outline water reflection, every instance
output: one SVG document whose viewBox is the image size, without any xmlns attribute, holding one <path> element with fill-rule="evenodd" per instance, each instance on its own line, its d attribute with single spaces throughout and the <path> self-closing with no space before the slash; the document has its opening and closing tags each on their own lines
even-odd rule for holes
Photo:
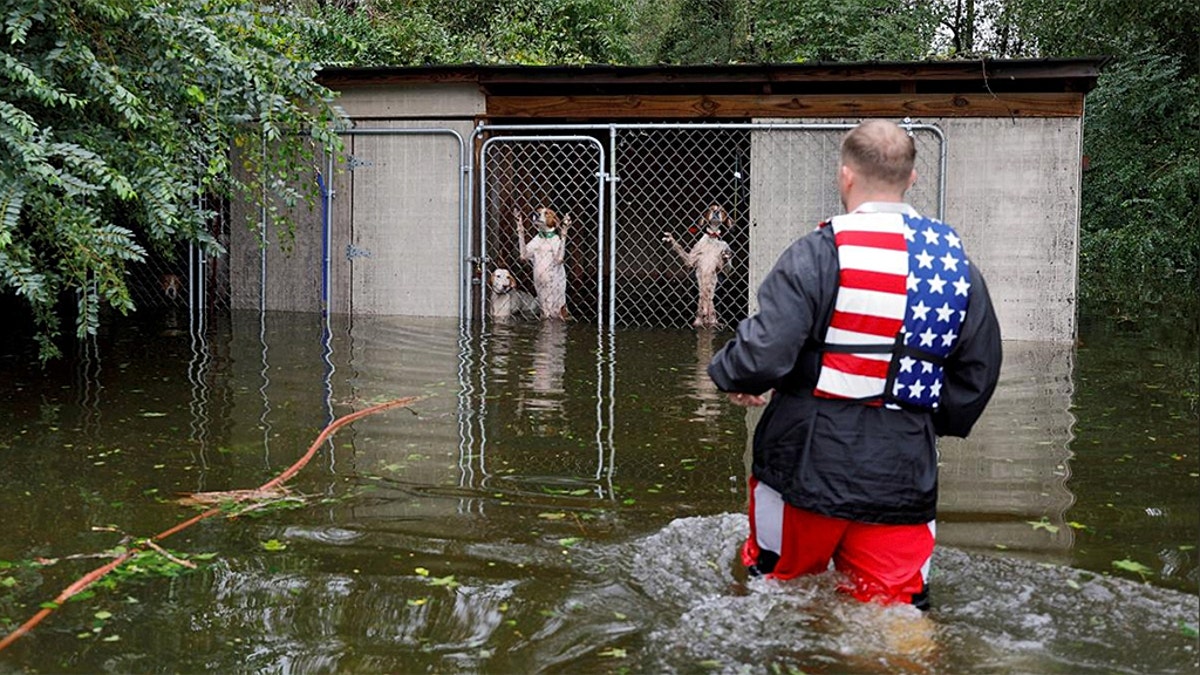
<svg viewBox="0 0 1200 675">
<path fill-rule="evenodd" d="M 535 433 L 546 435 L 555 433 L 563 413 L 563 404 L 567 327 L 566 323 L 554 321 L 543 321 L 538 324 L 535 338 L 530 351 L 530 363 L 517 382 L 518 400 L 517 413 L 531 418 Z"/>
<path fill-rule="evenodd" d="M 946 544 L 975 549 L 1015 549 L 1062 563 L 1067 562 L 1074 535 L 1065 515 L 1075 500 L 1067 486 L 1074 418 L 1070 411 L 1073 391 L 1074 350 L 1070 344 L 1006 342 L 1000 382 L 990 404 L 968 439 L 945 438 L 939 444 L 941 461 L 938 539 Z"/>
<path fill-rule="evenodd" d="M 690 416 L 691 421 L 701 423 L 704 428 L 700 439 L 711 442 L 715 441 L 720 432 L 718 421 L 724 412 L 723 395 L 716 387 L 706 372 L 715 350 L 716 331 L 707 327 L 695 330 L 695 362 L 688 379 L 691 390 L 689 396 L 697 402 Z"/>
</svg>

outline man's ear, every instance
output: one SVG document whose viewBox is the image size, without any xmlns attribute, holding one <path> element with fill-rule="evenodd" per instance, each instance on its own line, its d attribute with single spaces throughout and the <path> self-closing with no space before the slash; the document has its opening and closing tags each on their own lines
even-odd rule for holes
<svg viewBox="0 0 1200 675">
<path fill-rule="evenodd" d="M 838 176 L 839 187 L 843 194 L 853 185 L 856 177 L 852 168 L 845 164 L 842 164 L 839 169 Z"/>
<path fill-rule="evenodd" d="M 914 168 L 911 173 L 905 190 L 907 191 L 909 189 L 914 185 L 917 179 L 917 172 L 915 168 Z"/>
</svg>

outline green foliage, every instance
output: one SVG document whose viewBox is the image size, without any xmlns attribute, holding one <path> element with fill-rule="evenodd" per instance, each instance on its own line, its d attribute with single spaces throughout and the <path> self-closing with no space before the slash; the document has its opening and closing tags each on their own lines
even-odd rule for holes
<svg viewBox="0 0 1200 675">
<path fill-rule="evenodd" d="M 1107 307 L 1110 313 L 1136 320 L 1150 313 L 1186 314 L 1195 310 L 1197 271 L 1200 267 L 1200 172 L 1197 165 L 1197 133 L 1200 129 L 1200 77 L 1182 77 L 1179 60 L 1163 54 L 1141 53 L 1119 60 L 1104 73 L 1101 84 L 1089 98 L 1084 144 L 1090 167 L 1085 175 L 1083 197 L 1082 268 L 1084 300 L 1095 307 Z"/>
<path fill-rule="evenodd" d="M 738 58 L 743 61 L 768 62 L 907 60 L 920 59 L 927 54 L 933 41 L 938 17 L 935 4 L 922 2 L 897 2 L 893 0 L 860 0 L 856 2 L 829 3 L 818 0 L 744 0 L 742 12 L 747 16 L 745 44 Z"/>
<path fill-rule="evenodd" d="M 77 336 L 96 332 L 102 303 L 124 313 L 134 309 L 125 278 L 130 266 L 141 263 L 150 247 L 166 252 L 180 242 L 193 242 L 214 253 L 220 248 L 206 228 L 211 215 L 202 206 L 202 197 L 240 195 L 269 203 L 269 215 L 282 225 L 281 209 L 303 196 L 281 187 L 311 173 L 315 149 L 335 142 L 330 94 L 314 83 L 314 66 L 294 50 L 297 43 L 319 40 L 322 26 L 277 12 L 268 5 L 229 0 L 10 0 L 3 11 L 0 38 L 0 288 L 21 297 L 34 310 L 42 359 L 56 355 L 62 297 L 75 295 Z M 237 146 L 248 159 L 241 168 L 232 166 L 229 151 Z"/>
<path fill-rule="evenodd" d="M 325 22 L 329 29 L 310 49 L 325 64 L 362 66 L 473 63 L 504 63 L 532 65 L 598 63 L 623 63 L 629 60 L 627 40 L 629 14 L 626 0 L 380 0 L 356 3 L 302 3 L 301 10 Z"/>
</svg>

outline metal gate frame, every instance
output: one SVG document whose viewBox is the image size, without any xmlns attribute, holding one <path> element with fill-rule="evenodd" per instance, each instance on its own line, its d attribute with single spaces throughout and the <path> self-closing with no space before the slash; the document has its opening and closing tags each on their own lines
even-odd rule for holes
<svg viewBox="0 0 1200 675">
<path fill-rule="evenodd" d="M 606 203 L 604 196 L 604 184 L 609 180 L 606 170 L 607 158 L 603 144 L 596 138 L 579 135 L 515 135 L 511 136 L 495 136 L 484 141 L 480 149 L 480 169 L 478 173 L 479 225 L 478 258 L 473 260 L 479 267 L 480 273 L 475 276 L 482 281 L 479 302 L 479 317 L 487 316 L 487 276 L 481 272 L 492 262 L 488 254 L 487 238 L 488 230 L 488 195 L 487 166 L 488 151 L 492 145 L 506 143 L 583 143 L 594 146 L 599 155 L 595 175 L 597 180 L 596 193 L 596 203 L 598 212 L 596 224 L 597 246 L 597 327 L 603 327 L 604 286 L 603 275 L 605 260 L 605 228 Z M 472 135 L 473 141 L 485 127 L 480 125 Z"/>
<path fill-rule="evenodd" d="M 598 313 L 597 324 L 602 328 L 614 329 L 616 324 L 616 284 L 617 202 L 617 188 L 621 178 L 618 163 L 617 139 L 621 131 L 674 129 L 695 130 L 795 131 L 847 131 L 856 127 L 858 123 L 797 123 L 775 122 L 753 123 L 638 123 L 527 125 L 491 125 L 480 122 L 466 142 L 472 145 L 489 133 L 522 133 L 520 136 L 493 136 L 484 141 L 484 146 L 504 139 L 529 141 L 586 140 L 601 145 L 602 166 L 597 174 L 603 195 L 603 184 L 608 183 L 607 199 L 600 204 L 600 233 L 605 231 L 604 214 L 608 213 L 607 240 L 601 235 L 599 245 L 601 258 L 598 262 L 599 280 L 603 281 L 605 265 L 609 271 L 607 289 L 600 289 L 599 297 L 607 298 L 607 307 Z M 947 155 L 946 137 L 941 128 L 934 124 L 916 123 L 906 117 L 900 124 L 910 135 L 918 131 L 931 132 L 938 144 L 937 218 L 944 217 L 945 203 Z M 478 249 L 480 253 L 480 263 L 486 263 L 486 208 L 481 208 Z M 604 154 L 601 142 L 590 136 L 572 136 L 563 134 L 608 131 L 608 165 L 603 162 Z M 481 160 L 478 193 L 481 205 L 486 206 L 486 168 Z M 475 316 L 468 311 L 465 318 L 470 322 Z M 470 170 L 471 181 L 475 180 L 476 171 Z M 605 249 L 609 252 L 607 261 L 602 259 Z M 486 308 L 486 300 L 482 300 L 479 307 Z M 481 310 L 480 317 L 487 315 Z"/>
</svg>

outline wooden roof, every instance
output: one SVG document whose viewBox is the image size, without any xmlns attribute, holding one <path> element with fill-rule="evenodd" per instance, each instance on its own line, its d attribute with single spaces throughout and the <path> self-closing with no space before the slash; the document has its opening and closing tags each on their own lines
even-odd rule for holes
<svg viewBox="0 0 1200 675">
<path fill-rule="evenodd" d="M 880 116 L 1082 116 L 1084 94 L 1093 88 L 1107 57 L 1065 59 L 994 59 L 904 62 L 706 65 L 686 66 L 547 66 L 473 65 L 325 69 L 319 75 L 320 82 L 334 90 L 438 84 L 475 84 L 486 97 L 489 118 L 617 119 L 685 119 L 706 118 Z"/>
</svg>

